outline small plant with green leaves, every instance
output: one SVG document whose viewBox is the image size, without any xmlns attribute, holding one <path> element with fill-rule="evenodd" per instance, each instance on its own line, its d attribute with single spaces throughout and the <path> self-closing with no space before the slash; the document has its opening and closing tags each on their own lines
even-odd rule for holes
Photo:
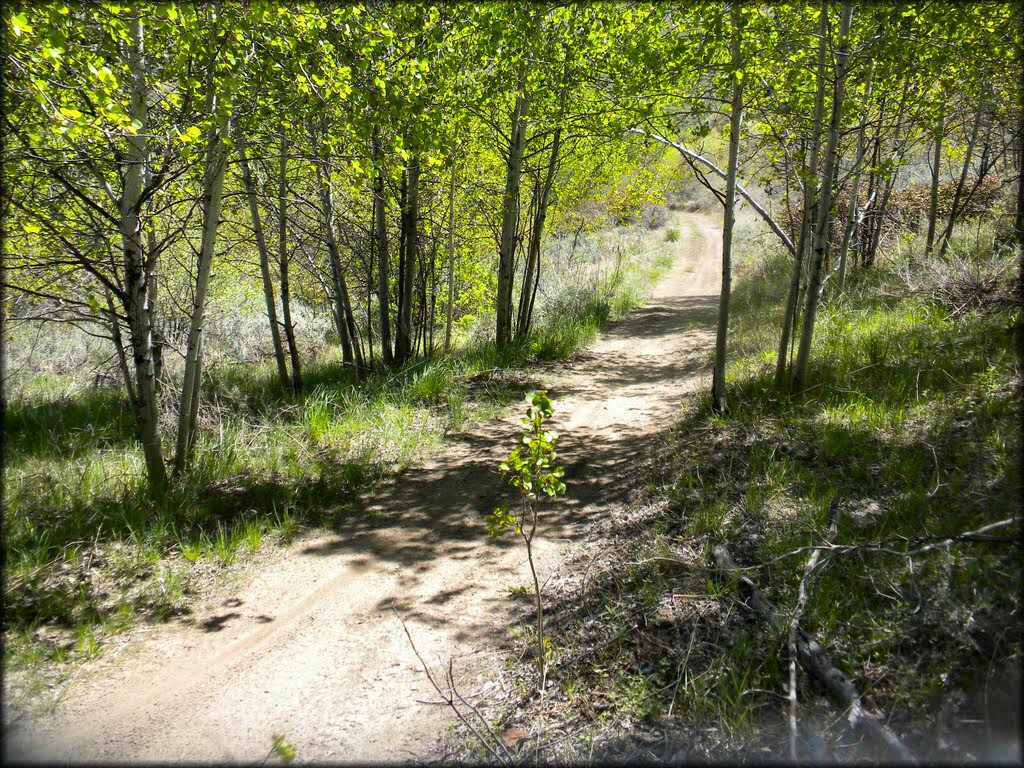
<svg viewBox="0 0 1024 768">
<path fill-rule="evenodd" d="M 545 640 L 543 628 L 543 609 L 540 586 L 532 554 L 532 545 L 537 529 L 539 504 L 544 496 L 554 499 L 565 492 L 564 467 L 555 466 L 557 433 L 544 427 L 553 414 L 552 401 L 544 390 L 537 392 L 530 392 L 526 395 L 527 411 L 522 421 L 524 428 L 520 443 L 499 466 L 499 470 L 510 485 L 519 490 L 520 504 L 513 511 L 507 502 L 497 507 L 486 518 L 489 533 L 496 538 L 512 530 L 523 538 L 533 581 L 536 612 L 536 634 L 539 689 L 542 695 L 545 687 Z"/>
</svg>

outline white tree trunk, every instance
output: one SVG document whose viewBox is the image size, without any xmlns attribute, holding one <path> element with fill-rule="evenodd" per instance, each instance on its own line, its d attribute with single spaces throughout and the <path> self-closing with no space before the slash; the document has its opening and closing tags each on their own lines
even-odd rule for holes
<svg viewBox="0 0 1024 768">
<path fill-rule="evenodd" d="M 202 209 L 203 213 L 202 235 L 197 267 L 196 285 L 185 362 L 185 368 L 179 412 L 175 459 L 175 472 L 183 471 L 191 456 L 200 391 L 201 369 L 201 343 L 205 317 L 206 299 L 219 225 L 224 179 L 227 162 L 224 138 L 229 125 L 228 108 L 225 104 L 221 120 L 214 119 L 208 132 Z M 217 111 L 217 96 L 211 82 L 207 106 L 209 115 L 214 118 Z"/>
<path fill-rule="evenodd" d="M 129 61 L 130 117 L 142 126 L 128 138 L 125 156 L 124 183 L 119 205 L 119 233 L 121 237 L 125 271 L 125 303 L 136 381 L 136 393 L 133 406 L 144 454 L 150 487 L 161 487 L 167 482 L 159 431 L 154 363 L 153 329 L 148 305 L 150 276 L 147 272 L 142 230 L 141 209 L 145 174 L 149 158 L 146 134 L 148 121 L 146 98 L 148 89 L 144 51 L 143 27 L 138 9 L 133 15 L 129 31 Z"/>
</svg>

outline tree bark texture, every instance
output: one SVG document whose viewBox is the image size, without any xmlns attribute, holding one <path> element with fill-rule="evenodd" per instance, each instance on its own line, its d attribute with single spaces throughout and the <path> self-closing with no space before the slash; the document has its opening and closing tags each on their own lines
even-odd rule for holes
<svg viewBox="0 0 1024 768">
<path fill-rule="evenodd" d="M 867 114 L 862 117 L 858 133 L 857 145 L 849 193 L 849 199 L 842 243 L 840 249 L 838 283 L 840 291 L 845 287 L 848 252 L 854 230 L 858 226 L 859 214 L 859 206 L 858 197 L 866 146 Z M 869 62 L 866 78 L 867 82 L 865 97 L 865 101 L 870 103 L 872 88 L 872 76 L 873 62 Z"/>
<path fill-rule="evenodd" d="M 146 99 L 148 88 L 144 50 L 144 33 L 139 11 L 135 10 L 129 27 L 130 117 L 143 125 L 136 133 L 128 137 L 125 156 L 124 181 L 119 204 L 119 227 L 125 271 L 124 301 L 136 378 L 136 395 L 133 406 L 147 469 L 147 476 L 151 489 L 166 485 L 166 474 L 158 423 L 154 361 L 153 330 L 148 305 L 150 275 L 146 271 L 146 261 L 142 242 L 141 199 L 145 169 L 148 163 L 148 141 L 145 127 L 148 122 Z"/>
<path fill-rule="evenodd" d="M 945 112 L 941 111 L 932 138 L 934 152 L 931 170 L 931 187 L 925 248 L 925 256 L 929 256 L 933 248 L 937 221 L 941 165 L 941 155 L 945 122 Z"/>
<path fill-rule="evenodd" d="M 981 104 L 977 108 L 967 146 L 965 159 L 955 189 L 948 221 L 938 241 L 939 257 L 943 258 L 947 251 L 952 232 L 955 226 L 968 176 L 973 159 L 978 137 L 982 114 Z"/>
<path fill-rule="evenodd" d="M 279 280 L 284 328 L 291 364 L 293 390 L 296 394 L 302 390 L 302 383 L 300 357 L 291 316 L 289 261 L 287 233 L 287 177 L 288 141 L 284 134 L 282 125 L 282 137 L 279 148 L 277 201 L 278 207 L 278 252 Z"/>
<path fill-rule="evenodd" d="M 449 195 L 448 256 L 448 294 L 444 346 L 445 352 L 450 352 L 452 331 L 455 293 L 455 204 L 457 162 L 453 160 L 450 182 Z"/>
</svg>

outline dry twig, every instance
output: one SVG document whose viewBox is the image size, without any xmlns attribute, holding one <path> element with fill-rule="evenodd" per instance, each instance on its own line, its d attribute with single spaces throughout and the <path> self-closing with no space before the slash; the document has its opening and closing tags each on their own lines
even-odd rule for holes
<svg viewBox="0 0 1024 768">
<path fill-rule="evenodd" d="M 484 717 L 480 714 L 479 710 L 463 698 L 456 689 L 453 677 L 453 662 L 450 658 L 446 674 L 447 682 L 449 686 L 447 695 L 438 684 L 431 673 L 428 665 L 419 652 L 404 621 L 392 605 L 392 610 L 400 622 L 414 653 L 422 665 L 429 682 L 438 694 L 453 711 L 461 722 L 467 727 L 495 760 L 502 765 L 511 765 L 515 759 Z M 486 733 L 490 740 L 484 737 L 471 721 L 465 717 L 455 703 L 455 697 L 473 712 L 483 725 Z"/>
</svg>

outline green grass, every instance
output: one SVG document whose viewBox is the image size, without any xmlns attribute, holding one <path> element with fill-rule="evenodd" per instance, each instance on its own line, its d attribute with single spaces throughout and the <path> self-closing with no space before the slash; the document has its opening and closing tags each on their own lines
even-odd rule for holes
<svg viewBox="0 0 1024 768">
<path fill-rule="evenodd" d="M 1021 309 L 997 300 L 999 289 L 962 312 L 963 284 L 983 285 L 990 276 L 1005 289 L 1016 265 L 1012 256 L 991 254 L 963 237 L 945 264 L 919 264 L 913 272 L 883 258 L 869 275 L 854 275 L 844 296 L 834 292 L 819 313 L 808 390 L 791 398 L 773 387 L 775 353 L 789 264 L 781 255 L 748 260 L 735 284 L 727 382 L 730 415 L 714 415 L 708 394 L 689 400 L 676 424 L 651 440 L 655 448 L 640 482 L 657 497 L 659 513 L 629 527 L 619 547 L 603 547 L 600 576 L 548 598 L 549 636 L 562 653 L 549 672 L 557 697 L 544 704 L 546 721 L 572 722 L 577 739 L 559 746 L 558 760 L 584 760 L 598 739 L 608 754 L 641 759 L 648 744 L 667 730 L 696 755 L 744 759 L 766 746 L 772 755 L 787 755 L 786 700 L 788 681 L 785 640 L 759 624 L 737 598 L 736 587 L 714 577 L 710 548 L 721 541 L 782 612 L 792 611 L 809 552 L 797 549 L 822 543 L 834 498 L 842 511 L 834 541 L 838 547 L 881 543 L 898 552 L 928 543 L 914 538 L 952 536 L 1019 513 L 1022 498 L 1018 345 Z M 906 557 L 876 549 L 826 553 L 811 582 L 801 625 L 826 645 L 829 655 L 898 731 L 933 745 L 936 714 L 948 702 L 977 695 L 979 681 L 1020 654 L 1010 636 L 1019 632 L 1019 549 L 1008 542 L 972 542 Z M 799 684 L 802 717 L 813 719 L 819 693 L 801 672 Z M 638 730 L 650 739 L 612 746 Z M 1013 538 L 1017 526 L 993 532 Z M 984 739 L 985 723 L 971 727 Z"/>
<path fill-rule="evenodd" d="M 785 283 L 785 260 L 772 258 L 749 270 L 738 286 L 728 385 L 729 417 L 712 416 L 708 397 L 697 398 L 669 439 L 674 480 L 669 490 L 673 533 L 685 539 L 728 542 L 743 565 L 773 562 L 755 577 L 783 610 L 792 607 L 808 553 L 788 554 L 823 540 L 831 499 L 838 498 L 841 515 L 835 544 L 850 545 L 884 541 L 889 549 L 908 550 L 916 536 L 950 537 L 1014 515 L 1021 503 L 1019 365 L 1014 346 L 1020 327 L 1020 308 L 1001 304 L 959 313 L 937 299 L 956 275 L 934 265 L 921 265 L 917 275 L 884 264 L 843 295 L 834 295 L 819 314 L 807 391 L 790 398 L 773 388 L 775 349 Z M 940 678 L 965 686 L 971 677 L 1014 650 L 997 641 L 1008 617 L 1020 610 L 1015 580 L 1019 552 L 1006 543 L 971 543 L 925 553 L 912 559 L 879 551 L 833 556 L 814 582 L 804 621 L 843 660 L 856 680 L 873 688 L 871 697 L 905 716 L 939 706 Z M 1013 274 L 987 252 L 960 252 L 960 271 L 982 263 L 990 274 Z M 747 682 L 752 687 L 783 690 L 779 676 L 762 672 Z"/>
<path fill-rule="evenodd" d="M 398 371 L 377 370 L 359 382 L 334 349 L 305 364 L 305 391 L 297 396 L 280 391 L 273 364 L 211 364 L 205 383 L 193 466 L 156 499 L 145 483 L 144 466 L 126 400 L 116 391 L 90 389 L 70 376 L 43 374 L 30 379 L 6 411 L 5 590 L 9 642 L 5 658 L 17 666 L 48 661 L 60 663 L 94 654 L 107 638 L 139 619 L 162 620 L 185 613 L 194 597 L 194 573 L 208 564 L 224 569 L 260 550 L 268 542 L 288 542 L 304 528 L 340 523 L 359 508 L 353 502 L 385 477 L 437 450 L 446 434 L 500 413 L 529 387 L 524 370 L 539 360 L 562 360 L 588 345 L 603 325 L 636 305 L 671 262 L 659 248 L 646 253 L 638 237 L 629 251 L 613 266 L 599 267 L 583 291 L 538 318 L 531 336 L 500 351 L 487 339 L 465 345 L 451 353 L 413 361 Z M 50 626 L 78 633 L 74 644 L 65 646 L 34 638 L 34 628 Z M 173 432 L 173 413 L 164 418 L 165 435 Z"/>
</svg>

